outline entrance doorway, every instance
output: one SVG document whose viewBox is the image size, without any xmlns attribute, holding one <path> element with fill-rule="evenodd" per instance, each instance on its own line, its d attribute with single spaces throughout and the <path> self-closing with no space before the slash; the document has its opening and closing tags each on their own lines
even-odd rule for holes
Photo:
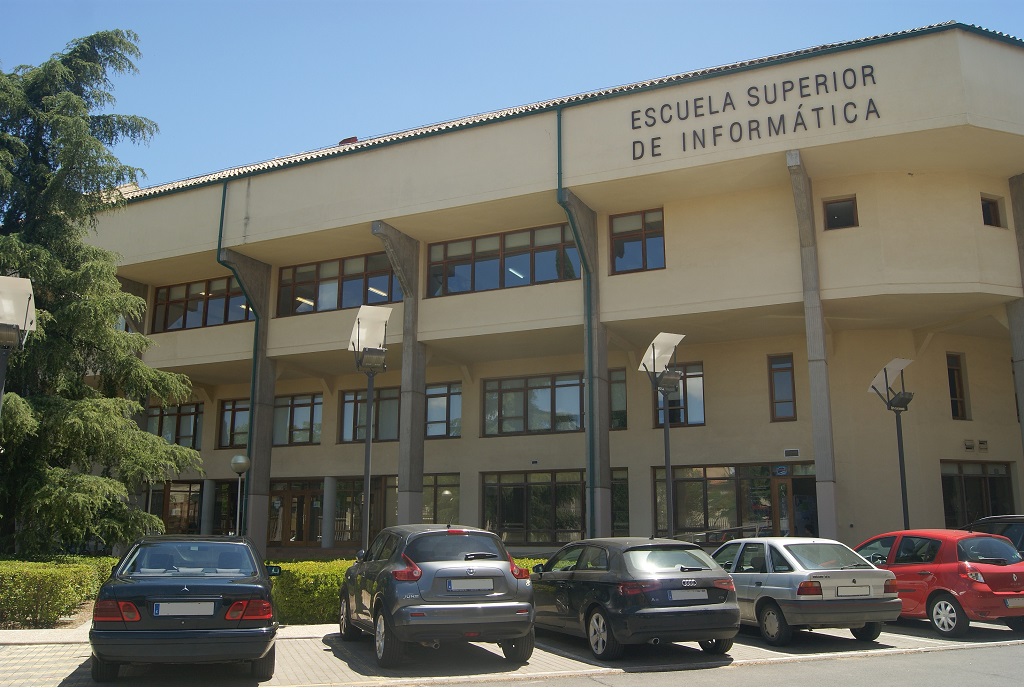
<svg viewBox="0 0 1024 688">
<path fill-rule="evenodd" d="M 272 545 L 291 546 L 319 546 L 321 537 L 323 492 L 322 481 L 296 481 L 292 482 L 275 482 L 271 483 L 268 543 Z"/>
<path fill-rule="evenodd" d="M 774 535 L 814 537 L 818 535 L 818 521 L 815 476 L 772 476 L 772 529 Z"/>
</svg>

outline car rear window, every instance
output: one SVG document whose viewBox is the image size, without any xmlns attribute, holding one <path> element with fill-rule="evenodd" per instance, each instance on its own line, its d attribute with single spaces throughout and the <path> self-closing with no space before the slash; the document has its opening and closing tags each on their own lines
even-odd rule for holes
<svg viewBox="0 0 1024 688">
<path fill-rule="evenodd" d="M 838 543 L 802 543 L 783 546 L 799 563 L 805 570 L 820 570 L 854 568 L 874 568 L 867 561 L 847 547 Z"/>
<path fill-rule="evenodd" d="M 957 548 L 959 561 L 1003 565 L 1021 562 L 1022 557 L 1012 544 L 1000 538 L 983 536 L 965 538 L 959 542 Z"/>
<path fill-rule="evenodd" d="M 144 543 L 128 556 L 121 570 L 123 574 L 137 576 L 206 575 L 212 576 L 223 575 L 252 575 L 255 570 L 255 563 L 246 545 L 232 543 L 186 542 L 176 541 L 174 542 Z"/>
<path fill-rule="evenodd" d="M 670 571 L 678 571 L 682 568 L 691 569 L 710 569 L 718 567 L 713 559 L 700 548 L 691 548 L 680 547 L 635 548 L 623 552 L 629 568 L 647 572 Z"/>
<path fill-rule="evenodd" d="M 462 561 L 478 559 L 507 559 L 508 556 L 500 540 L 494 535 L 486 533 L 467 533 L 453 534 L 446 531 L 436 531 L 419 536 L 409 542 L 404 554 L 417 563 L 437 561 Z"/>
</svg>

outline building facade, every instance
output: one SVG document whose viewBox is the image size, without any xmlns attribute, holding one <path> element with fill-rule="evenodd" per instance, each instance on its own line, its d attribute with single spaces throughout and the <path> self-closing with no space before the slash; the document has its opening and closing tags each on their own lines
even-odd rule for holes
<svg viewBox="0 0 1024 688">
<path fill-rule="evenodd" d="M 234 531 L 238 482 L 229 460 L 245 453 L 253 462 L 244 485 L 245 530 L 272 552 L 348 553 L 360 546 L 366 433 L 372 433 L 371 533 L 392 522 L 460 522 L 494 529 L 517 551 L 543 551 L 582 535 L 666 533 L 666 452 L 676 535 L 709 541 L 757 532 L 819 534 L 851 542 L 902 525 L 904 497 L 911 527 L 954 526 L 981 515 L 1020 511 L 1022 457 L 1024 156 L 1024 42 L 1001 34 L 953 23 L 760 59 L 482 115 L 145 189 L 127 189 L 127 206 L 101 217 L 95 241 L 123 256 L 118 271 L 126 289 L 147 299 L 148 364 L 189 375 L 195 396 L 187 405 L 148 409 L 149 430 L 202 451 L 205 474 L 179 476 L 139 497 L 175 531 Z M 367 381 L 347 348 L 359 305 L 389 306 L 387 370 L 377 375 L 368 429 Z M 909 360 L 902 382 L 915 398 L 901 418 L 906 480 L 901 482 L 895 415 L 869 387 L 876 373 L 897 357 Z M 644 351 L 659 332 L 685 334 L 670 364 L 680 381 L 661 395 L 644 369 Z"/>
</svg>

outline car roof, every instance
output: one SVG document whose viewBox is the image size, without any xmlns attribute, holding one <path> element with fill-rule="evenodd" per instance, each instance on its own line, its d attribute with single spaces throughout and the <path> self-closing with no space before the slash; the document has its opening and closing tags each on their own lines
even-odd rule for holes
<svg viewBox="0 0 1024 688">
<path fill-rule="evenodd" d="M 182 542 L 215 543 L 246 544 L 252 546 L 252 542 L 248 537 L 242 536 L 193 535 L 183 534 L 168 534 L 166 535 L 149 535 L 138 539 L 134 544 L 149 544 L 165 542 Z"/>
<path fill-rule="evenodd" d="M 607 548 L 624 550 L 629 548 L 655 545 L 662 546 L 681 546 L 685 548 L 695 548 L 700 549 L 699 545 L 680 540 L 666 538 L 634 537 L 617 537 L 591 538 L 573 541 L 566 545 L 593 545 Z"/>
<path fill-rule="evenodd" d="M 967 537 L 986 536 L 992 536 L 987 533 L 981 533 L 956 529 L 911 529 L 892 531 L 873 536 L 867 540 L 874 540 L 883 537 L 903 535 L 908 536 L 913 536 L 926 537 L 951 541 L 956 541 Z"/>
<path fill-rule="evenodd" d="M 402 535 L 408 535 L 436 531 L 457 530 L 461 530 L 491 534 L 494 534 L 490 531 L 479 527 L 454 524 L 440 524 L 418 523 L 416 524 L 407 524 L 390 526 L 385 530 Z"/>
<path fill-rule="evenodd" d="M 785 545 L 815 543 L 844 544 L 840 542 L 832 539 L 815 537 L 781 536 L 768 536 L 764 537 L 758 537 L 738 538 L 724 542 L 721 546 L 725 546 L 730 544 L 754 542 L 780 545 Z"/>
<path fill-rule="evenodd" d="M 1024 522 L 1024 514 L 1014 514 L 1010 515 L 1005 515 L 989 516 L 978 519 L 962 527 L 961 529 L 966 529 L 974 525 L 990 523 L 1009 523 Z"/>
</svg>

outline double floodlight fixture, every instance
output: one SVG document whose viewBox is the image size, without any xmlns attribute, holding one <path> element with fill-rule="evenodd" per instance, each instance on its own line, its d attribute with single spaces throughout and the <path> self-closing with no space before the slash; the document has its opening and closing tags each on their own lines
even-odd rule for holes
<svg viewBox="0 0 1024 688">
<path fill-rule="evenodd" d="M 887 409 L 895 413 L 896 424 L 899 468 L 902 500 L 904 530 L 910 529 L 903 437 L 901 416 L 907 409 L 914 393 L 906 391 L 903 372 L 913 359 L 894 358 L 872 379 L 868 392 L 874 392 L 885 404 Z M 899 391 L 894 387 L 897 375 L 899 379 Z"/>
<path fill-rule="evenodd" d="M 353 328 L 348 349 L 354 352 L 357 369 L 364 372 L 383 372 L 386 368 L 385 360 L 386 356 L 386 348 L 385 343 L 387 323 L 393 308 L 387 307 L 364 305 L 359 308 Z"/>
<path fill-rule="evenodd" d="M 648 373 L 653 389 L 661 392 L 663 403 L 663 432 L 665 471 L 666 519 L 668 537 L 674 537 L 674 495 L 669 438 L 670 417 L 668 400 L 670 395 L 678 392 L 681 379 L 681 372 L 670 365 L 674 360 L 677 346 L 686 335 L 667 333 L 658 334 L 645 352 L 638 371 Z"/>
</svg>

